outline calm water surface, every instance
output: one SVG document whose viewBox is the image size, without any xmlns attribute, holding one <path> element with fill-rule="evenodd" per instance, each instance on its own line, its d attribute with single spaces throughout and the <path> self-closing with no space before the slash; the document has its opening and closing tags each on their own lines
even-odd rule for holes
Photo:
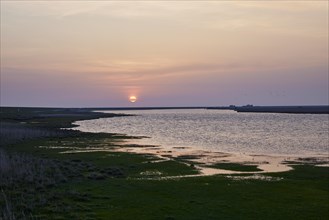
<svg viewBox="0 0 329 220">
<path fill-rule="evenodd" d="M 198 149 L 223 152 L 246 153 L 269 154 L 299 155 L 312 154 L 328 154 L 329 132 L 329 115 L 293 114 L 241 113 L 237 113 L 233 111 L 215 110 L 140 110 L 138 111 L 105 111 L 108 112 L 134 114 L 137 116 L 106 118 L 76 122 L 75 124 L 79 125 L 78 130 L 90 132 L 97 132 L 120 133 L 135 136 L 146 136 L 150 137 L 135 142 L 143 144 L 153 144 L 160 145 L 169 149 L 172 147 L 190 147 Z"/>
</svg>

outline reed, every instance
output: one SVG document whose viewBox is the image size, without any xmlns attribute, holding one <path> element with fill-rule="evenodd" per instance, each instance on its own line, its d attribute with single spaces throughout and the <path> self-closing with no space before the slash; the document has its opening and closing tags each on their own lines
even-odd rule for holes
<svg viewBox="0 0 329 220">
<path fill-rule="evenodd" d="M 0 187 L 1 191 L 0 202 L 0 210 L 1 212 L 0 219 L 34 219 L 28 215 L 34 207 L 40 205 L 39 203 L 44 203 L 45 198 L 41 191 L 45 191 L 47 188 L 52 187 L 61 182 L 65 182 L 66 180 L 65 173 L 63 173 L 60 163 L 53 160 L 37 158 L 32 156 L 14 153 L 10 154 L 0 148 Z M 34 198 L 31 200 L 28 196 L 32 194 L 39 194 L 38 199 Z"/>
<path fill-rule="evenodd" d="M 30 139 L 38 138 L 55 136 L 57 137 L 61 136 L 65 136 L 68 133 L 73 133 L 70 131 L 55 129 L 39 128 L 28 126 L 23 124 L 11 123 L 1 122 L 0 125 L 0 147 L 3 146 L 7 146 L 7 145 Z"/>
</svg>

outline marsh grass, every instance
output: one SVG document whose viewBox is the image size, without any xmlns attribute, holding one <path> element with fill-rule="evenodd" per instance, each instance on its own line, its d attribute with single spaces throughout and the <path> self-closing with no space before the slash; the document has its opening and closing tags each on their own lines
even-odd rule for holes
<svg viewBox="0 0 329 220">
<path fill-rule="evenodd" d="M 38 146 L 67 146 L 83 148 L 90 146 L 100 146 L 120 140 L 130 138 L 125 136 L 117 136 L 101 133 L 96 134 L 84 133 L 64 133 L 58 128 L 72 127 L 71 121 L 110 116 L 105 115 L 62 109 L 0 108 L 1 113 L 0 117 L 2 126 L 1 135 L 6 141 L 1 140 L 0 162 L 0 219 L 6 220 L 19 219 L 328 219 L 328 179 L 328 168 L 302 165 L 294 166 L 294 170 L 284 173 L 263 174 L 269 177 L 280 178 L 280 181 L 264 181 L 256 179 L 237 180 L 223 176 L 214 176 L 150 181 L 139 177 L 143 174 L 161 174 L 165 176 L 175 176 L 193 174 L 197 172 L 194 168 L 185 164 L 185 160 L 194 160 L 188 157 L 157 163 L 151 163 L 154 159 L 147 156 L 118 152 L 103 152 L 60 154 L 61 149 L 42 148 Z M 224 164 L 221 168 L 245 170 L 256 170 L 255 166 L 249 166 L 238 164 Z M 249 175 L 241 173 L 242 177 Z"/>
<path fill-rule="evenodd" d="M 3 201 L 4 203 L 3 207 L 0 210 L 0 220 L 27 220 L 27 219 L 31 220 L 35 220 L 38 218 L 36 218 L 31 214 L 26 214 L 26 212 L 22 210 L 18 210 L 14 207 L 18 205 L 14 203 L 22 203 L 22 201 L 14 201 L 7 196 L 3 190 L 1 190 L 0 197 L 0 201 Z M 23 204 L 19 205 L 22 206 L 22 205 Z"/>
<path fill-rule="evenodd" d="M 256 166 L 258 165 L 250 165 L 238 163 L 215 163 L 217 164 L 209 165 L 208 167 L 220 169 L 236 171 L 247 172 L 252 172 L 263 171 Z"/>
<path fill-rule="evenodd" d="M 13 184 L 22 183 L 26 183 L 31 184 L 39 188 L 43 188 L 49 186 L 55 185 L 57 182 L 61 182 L 66 180 L 61 168 L 60 164 L 54 160 L 44 159 L 22 154 L 10 154 L 6 153 L 3 149 L 0 149 L 0 186 L 2 187 L 9 186 Z"/>
<path fill-rule="evenodd" d="M 28 125 L 15 123 L 1 122 L 0 125 L 0 147 L 7 146 L 10 144 L 12 144 L 26 140 L 38 138 L 49 137 L 60 137 L 68 135 L 70 133 L 74 133 L 73 131 L 55 130 L 44 128 L 39 128 L 33 127 Z"/>
<path fill-rule="evenodd" d="M 0 219 L 38 219 L 40 218 L 32 215 L 32 213 L 39 213 L 35 211 L 43 208 L 41 207 L 47 207 L 46 210 L 51 213 L 61 213 L 62 210 L 73 211 L 83 211 L 88 212 L 89 209 L 80 204 L 76 204 L 76 202 L 81 203 L 88 201 L 88 196 L 84 193 L 77 192 L 73 189 L 66 192 L 57 192 L 56 188 L 68 182 L 79 182 L 87 180 L 96 181 L 103 181 L 109 177 L 116 178 L 124 178 L 125 174 L 120 167 L 107 167 L 101 168 L 97 167 L 90 162 L 86 162 L 79 159 L 61 160 L 57 159 L 43 158 L 23 153 L 8 152 L 0 148 L 0 188 L 1 192 L 0 199 Z M 40 219 L 44 219 L 41 215 Z"/>
<path fill-rule="evenodd" d="M 47 197 L 43 194 L 46 190 L 46 189 L 54 186 L 59 183 L 68 181 L 61 169 L 60 164 L 53 160 L 42 159 L 27 155 L 21 154 L 9 154 L 4 150 L 0 148 L 0 187 L 1 191 L 0 202 L 1 218 L 6 219 L 31 219 L 30 212 L 37 206 L 43 204 Z M 34 195 L 39 195 L 35 197 Z"/>
</svg>

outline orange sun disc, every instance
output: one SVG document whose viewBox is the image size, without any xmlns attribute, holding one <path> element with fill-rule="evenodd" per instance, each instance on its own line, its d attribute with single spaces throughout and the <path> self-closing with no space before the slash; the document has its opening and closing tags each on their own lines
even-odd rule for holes
<svg viewBox="0 0 329 220">
<path fill-rule="evenodd" d="M 129 99 L 129 101 L 133 103 L 137 101 L 137 100 L 136 96 L 130 96 Z"/>
</svg>

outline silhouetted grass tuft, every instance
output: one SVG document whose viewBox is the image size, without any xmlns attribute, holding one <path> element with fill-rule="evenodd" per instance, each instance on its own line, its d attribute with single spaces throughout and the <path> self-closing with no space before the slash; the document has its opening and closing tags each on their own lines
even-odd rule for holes
<svg viewBox="0 0 329 220">
<path fill-rule="evenodd" d="M 32 127 L 27 125 L 15 123 L 1 122 L 0 125 L 0 147 L 3 146 L 8 146 L 8 144 L 11 144 L 30 139 L 55 136 L 56 137 L 64 136 L 70 133 L 72 133 L 75 131 L 60 130 L 41 128 Z"/>
</svg>

